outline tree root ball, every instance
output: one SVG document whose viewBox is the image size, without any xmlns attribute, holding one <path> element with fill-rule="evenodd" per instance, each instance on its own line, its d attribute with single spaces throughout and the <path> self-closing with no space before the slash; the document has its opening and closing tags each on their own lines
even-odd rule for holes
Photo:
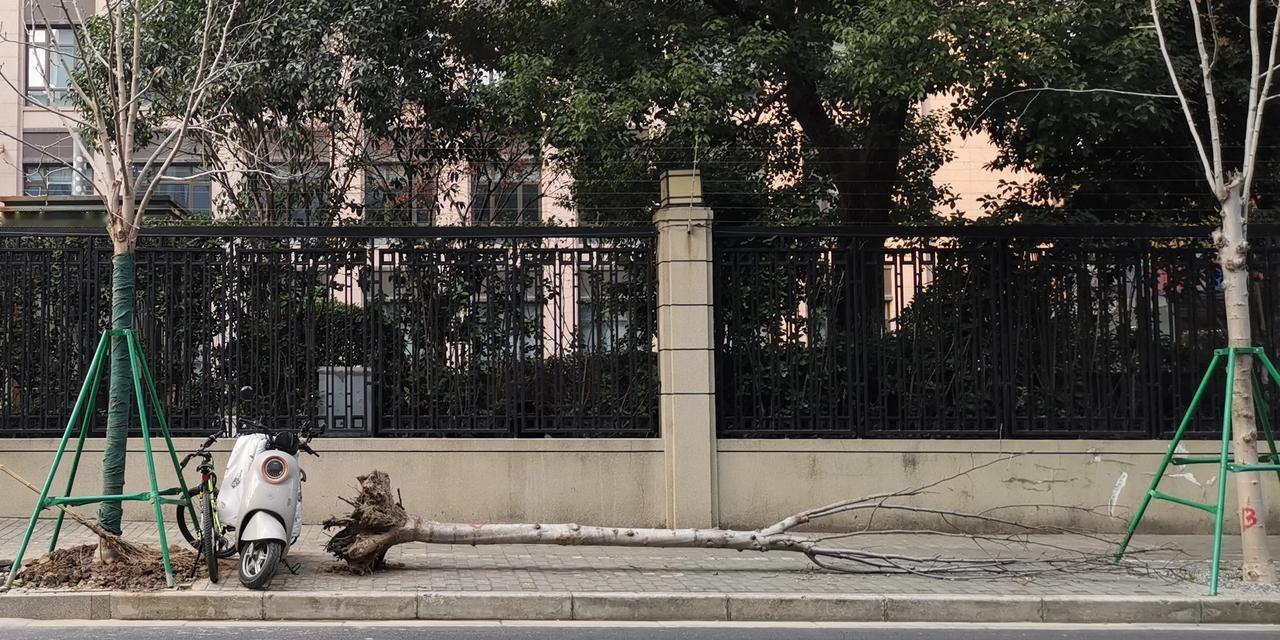
<svg viewBox="0 0 1280 640">
<path fill-rule="evenodd" d="M 394 543 L 387 538 L 403 527 L 410 519 L 398 500 L 394 499 L 389 476 L 384 472 L 375 470 L 368 474 L 357 477 L 359 492 L 354 500 L 345 500 L 353 509 L 344 517 L 331 517 L 323 523 L 325 530 L 339 528 L 326 545 L 326 551 L 346 562 L 351 570 L 357 573 L 364 573 L 384 567 L 386 550 Z"/>
</svg>

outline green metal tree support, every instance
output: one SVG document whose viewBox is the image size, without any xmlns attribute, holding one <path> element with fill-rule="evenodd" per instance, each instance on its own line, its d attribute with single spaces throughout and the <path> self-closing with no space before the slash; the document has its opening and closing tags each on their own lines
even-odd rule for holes
<svg viewBox="0 0 1280 640">
<path fill-rule="evenodd" d="M 196 516 L 154 383 L 134 329 L 111 329 L 105 331 L 97 347 L 29 523 L 5 584 L 6 589 L 10 586 L 18 572 L 40 515 L 47 509 L 61 505 L 69 507 L 104 502 L 148 501 L 153 505 L 164 569 L 168 586 L 174 587 L 174 580 L 162 511 L 162 504 L 179 504 L 189 509 L 194 521 Z M 111 341 L 115 337 L 123 337 L 127 342 L 132 380 L 148 468 L 150 489 L 144 492 L 107 495 L 71 496 L 85 440 L 91 425 L 97 392 Z M 180 486 L 161 490 L 158 486 L 151 440 L 151 426 L 148 409 L 152 413 L 163 437 Z M 78 426 L 78 435 L 64 497 L 51 496 L 50 492 L 71 436 Z M 49 551 L 55 550 L 65 514 L 60 508 L 49 545 Z"/>
<path fill-rule="evenodd" d="M 1114 557 L 1117 562 L 1121 559 L 1152 499 L 1162 500 L 1202 510 L 1214 516 L 1214 535 L 1210 581 L 1210 595 L 1217 595 L 1219 584 L 1219 570 L 1227 488 L 1229 473 L 1275 471 L 1280 478 L 1280 458 L 1265 403 L 1262 397 L 1258 369 L 1254 366 L 1252 384 L 1255 409 L 1265 438 L 1269 446 L 1269 453 L 1260 453 L 1258 464 L 1241 464 L 1234 462 L 1230 453 L 1232 399 L 1237 355 L 1253 355 L 1261 363 L 1273 382 L 1280 384 L 1280 373 L 1261 347 L 1238 347 L 1215 350 L 1214 355 L 1197 390 L 1139 507 L 1130 522 L 1127 533 Z M 1216 372 L 1224 367 L 1226 374 L 1226 390 L 1223 414 L 1220 454 L 1216 456 L 1176 456 L 1176 450 L 1191 422 L 1193 416 Z M 1216 503 L 1212 504 L 1187 499 L 1160 492 L 1157 488 L 1170 464 L 1177 466 L 1199 464 L 1215 464 L 1219 467 Z"/>
</svg>

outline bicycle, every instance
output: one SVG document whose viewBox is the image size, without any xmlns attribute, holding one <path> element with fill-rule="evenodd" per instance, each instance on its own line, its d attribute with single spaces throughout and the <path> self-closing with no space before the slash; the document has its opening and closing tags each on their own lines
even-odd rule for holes
<svg viewBox="0 0 1280 640">
<path fill-rule="evenodd" d="M 226 534 L 228 530 L 220 523 L 216 506 L 218 496 L 217 475 L 214 471 L 212 456 L 208 449 L 223 435 L 219 432 L 208 437 L 200 447 L 183 458 L 179 466 L 183 470 L 193 458 L 200 458 L 200 463 L 197 468 L 201 475 L 201 481 L 199 485 L 190 489 L 189 495 L 192 501 L 191 516 L 195 519 L 195 523 L 188 523 L 188 508 L 183 505 L 176 505 L 178 528 L 185 540 L 197 549 L 197 561 L 193 563 L 192 572 L 194 577 L 199 555 L 205 556 L 210 582 L 218 583 L 220 577 L 218 560 L 236 555 L 236 547 Z M 200 507 L 199 513 L 193 512 L 198 498 Z"/>
</svg>

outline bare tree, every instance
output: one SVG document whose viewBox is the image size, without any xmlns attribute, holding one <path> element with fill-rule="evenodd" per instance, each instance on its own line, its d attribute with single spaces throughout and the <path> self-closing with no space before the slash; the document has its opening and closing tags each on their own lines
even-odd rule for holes
<svg viewBox="0 0 1280 640">
<path fill-rule="evenodd" d="M 111 328 L 134 328 L 135 251 L 142 222 L 163 182 L 195 179 L 165 176 L 177 158 L 190 152 L 188 136 L 200 113 L 207 122 L 217 87 L 235 82 L 238 64 L 229 63 L 237 34 L 253 26 L 235 21 L 241 0 L 107 0 L 96 14 L 84 15 L 79 0 L 57 0 L 57 8 L 47 13 L 42 2 L 27 2 L 28 33 L 44 32 L 43 42 L 24 42 L 42 53 L 65 80 L 69 108 L 55 102 L 32 103 L 55 116 L 77 149 L 83 150 L 92 173 L 11 133 L 1 132 L 48 161 L 65 164 L 101 197 L 106 213 L 105 225 L 113 246 Z M 125 455 L 132 392 L 128 350 L 125 340 L 116 337 L 111 346 L 109 401 L 102 494 L 118 494 L 123 492 Z M 101 503 L 97 517 L 103 531 L 120 534 L 121 504 Z M 54 42 L 55 25 L 71 24 L 74 43 Z M 0 69 L 0 80 L 26 100 L 16 75 Z M 115 547 L 103 544 L 104 553 Z"/>
<path fill-rule="evenodd" d="M 1247 227 L 1252 183 L 1256 175 L 1258 150 L 1267 103 L 1278 96 L 1270 93 L 1277 66 L 1277 46 L 1280 41 L 1280 9 L 1274 1 L 1249 0 L 1249 38 L 1251 62 L 1242 155 L 1236 167 L 1225 157 L 1219 114 L 1219 99 L 1215 91 L 1215 59 L 1218 45 L 1217 19 L 1213 2 L 1205 3 L 1202 12 L 1200 0 L 1188 0 L 1197 48 L 1204 101 L 1204 114 L 1196 114 L 1179 78 L 1161 20 L 1159 2 L 1150 0 L 1154 28 L 1165 64 L 1202 165 L 1207 185 L 1219 203 L 1222 225 L 1213 235 L 1223 279 L 1228 346 L 1232 348 L 1253 347 L 1249 309 Z M 1266 515 L 1259 472 L 1236 473 L 1236 486 L 1244 557 L 1243 578 L 1246 582 L 1275 584 L 1276 573 L 1268 551 L 1265 525 Z M 1257 464 L 1258 458 L 1252 383 L 1253 358 L 1247 354 L 1238 354 L 1235 360 L 1231 423 L 1234 460 L 1237 464 Z M 1266 3 L 1274 12 L 1268 30 L 1259 15 Z M 1207 144 L 1202 127 L 1207 127 Z"/>
<path fill-rule="evenodd" d="M 388 475 L 378 470 L 358 477 L 359 494 L 347 503 L 353 507 L 348 515 L 328 519 L 323 526 L 337 529 L 325 548 L 358 574 L 384 568 L 387 552 L 395 545 L 413 542 L 476 545 L 513 544 L 584 545 L 665 548 L 713 548 L 746 551 L 783 551 L 803 554 L 820 567 L 840 572 L 905 574 L 950 577 L 1017 577 L 1090 571 L 1151 572 L 1146 563 L 1111 564 L 1109 552 L 1084 550 L 1088 545 L 1107 550 L 1113 543 L 1100 536 L 1068 528 L 1029 525 L 987 513 L 970 513 L 911 505 L 908 499 L 927 494 L 932 489 L 973 472 L 1017 457 L 1011 454 L 926 484 L 901 490 L 858 497 L 793 514 L 768 527 L 754 530 L 641 528 L 538 523 L 487 524 L 438 522 L 407 513 L 393 492 Z M 984 542 L 1002 543 L 1040 552 L 1032 556 L 981 553 L 976 556 L 925 556 L 871 551 L 844 544 L 857 537 L 907 532 L 871 529 L 870 523 L 876 513 L 905 512 L 936 517 L 943 527 L 935 530 L 914 529 L 910 532 L 969 539 L 980 548 Z M 866 525 L 853 531 L 807 534 L 795 530 L 837 515 L 868 514 Z M 1081 548 L 1070 548 L 1060 540 L 1034 538 L 1032 534 L 1056 534 L 1081 543 Z M 978 528 L 1005 533 L 982 533 Z"/>
</svg>

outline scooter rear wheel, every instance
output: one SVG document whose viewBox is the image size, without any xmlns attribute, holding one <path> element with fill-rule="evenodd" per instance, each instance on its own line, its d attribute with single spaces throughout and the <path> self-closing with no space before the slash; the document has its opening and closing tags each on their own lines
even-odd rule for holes
<svg viewBox="0 0 1280 640">
<path fill-rule="evenodd" d="M 248 588 L 258 590 L 266 588 L 274 575 L 280 562 L 283 550 L 283 542 L 276 540 L 254 540 L 246 543 L 241 550 L 241 559 L 239 573 L 241 583 Z"/>
</svg>

